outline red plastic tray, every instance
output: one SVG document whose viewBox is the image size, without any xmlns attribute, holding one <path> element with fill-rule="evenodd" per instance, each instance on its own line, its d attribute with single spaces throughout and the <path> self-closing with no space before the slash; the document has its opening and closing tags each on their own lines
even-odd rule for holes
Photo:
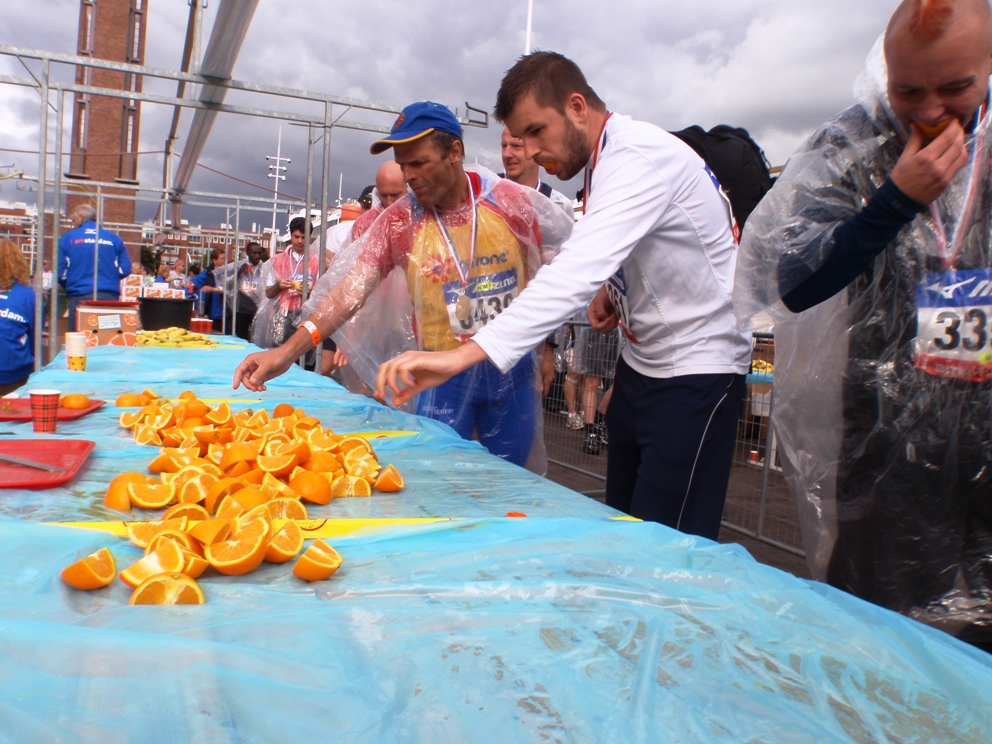
<svg viewBox="0 0 992 744">
<path fill-rule="evenodd" d="M 0 421 L 30 421 L 32 417 L 29 397 L 15 399 L 0 399 Z M 90 407 L 83 409 L 71 409 L 60 407 L 57 414 L 58 420 L 63 421 L 76 419 L 89 413 L 104 405 L 107 401 L 91 399 Z"/>
<path fill-rule="evenodd" d="M 47 471 L 0 462 L 0 488 L 27 488 L 36 489 L 56 486 L 73 478 L 94 447 L 94 442 L 86 440 L 22 439 L 0 440 L 0 454 L 7 455 L 63 468 L 59 471 Z"/>
</svg>

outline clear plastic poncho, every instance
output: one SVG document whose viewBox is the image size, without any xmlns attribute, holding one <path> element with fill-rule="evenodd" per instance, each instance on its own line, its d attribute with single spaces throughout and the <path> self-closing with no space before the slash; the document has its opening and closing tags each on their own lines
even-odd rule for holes
<svg viewBox="0 0 992 744">
<path fill-rule="evenodd" d="M 303 319 L 302 286 L 306 272 L 306 280 L 311 287 L 315 284 L 318 272 L 318 256 L 314 253 L 310 254 L 305 273 L 302 256 L 296 256 L 288 246 L 285 251 L 274 256 L 262 264 L 258 307 L 250 332 L 252 343 L 262 348 L 274 348 L 282 345 L 298 328 Z M 284 290 L 272 298 L 266 297 L 266 288 L 276 285 L 283 279 L 293 280 L 298 286 L 294 289 Z M 308 365 L 313 360 L 308 356 Z"/>
<path fill-rule="evenodd" d="M 972 158 L 937 202 L 910 222 L 864 273 L 832 299 L 799 314 L 791 314 L 779 300 L 825 261 L 836 230 L 860 211 L 893 170 L 908 137 L 907 127 L 895 119 L 887 102 L 885 62 L 880 38 L 856 90 L 860 103 L 825 123 L 793 157 L 773 188 L 748 220 L 738 258 L 734 299 L 738 318 L 750 318 L 766 308 L 775 316 L 774 422 L 784 474 L 798 502 L 808 559 L 815 577 L 973 642 L 992 642 L 992 404 L 992 351 L 988 322 L 992 314 L 990 153 L 989 117 L 983 118 L 966 141 Z M 947 262 L 948 244 L 961 248 L 955 261 Z"/>
<path fill-rule="evenodd" d="M 322 330 L 339 324 L 332 319 L 352 318 L 337 329 L 333 337 L 355 371 L 372 385 L 380 364 L 405 350 L 418 349 L 438 351 L 455 349 L 506 308 L 570 235 L 573 221 L 538 191 L 513 184 L 478 166 L 466 169 L 474 198 L 455 208 L 425 209 L 411 193 L 386 209 L 365 234 L 343 249 L 315 288 L 306 311 Z M 546 468 L 540 400 L 541 388 L 538 354 L 533 352 L 505 375 L 489 362 L 479 364 L 441 385 L 418 396 L 415 411 L 448 424 L 466 439 L 477 437 L 492 453 L 542 474 Z"/>
</svg>

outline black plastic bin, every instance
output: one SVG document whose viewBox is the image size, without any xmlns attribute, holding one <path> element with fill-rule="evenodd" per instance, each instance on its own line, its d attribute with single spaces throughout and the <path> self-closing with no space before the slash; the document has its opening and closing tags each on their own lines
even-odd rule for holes
<svg viewBox="0 0 992 744">
<path fill-rule="evenodd" d="M 195 298 L 177 299 L 170 299 L 145 297 L 140 299 L 138 310 L 142 329 L 151 331 L 174 327 L 190 330 Z"/>
</svg>

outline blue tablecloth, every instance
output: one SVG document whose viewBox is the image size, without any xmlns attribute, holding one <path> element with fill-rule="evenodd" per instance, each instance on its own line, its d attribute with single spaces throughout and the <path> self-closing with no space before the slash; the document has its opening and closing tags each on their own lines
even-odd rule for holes
<svg viewBox="0 0 992 744">
<path fill-rule="evenodd" d="M 233 409 L 292 401 L 338 431 L 416 430 L 417 436 L 377 441 L 379 459 L 396 463 L 409 485 L 398 494 L 339 500 L 311 511 L 316 516 L 446 516 L 465 520 L 351 535 L 332 541 L 346 561 L 331 580 L 308 585 L 293 578 L 288 565 L 263 567 L 245 577 L 202 576 L 207 605 L 194 607 L 128 607 L 129 590 L 119 583 L 89 594 L 69 589 L 57 578 L 62 566 L 106 544 L 124 566 L 141 555 L 130 543 L 100 533 L 47 526 L 40 521 L 113 518 L 99 503 L 111 475 L 144 466 L 156 450 L 134 445 L 111 407 L 60 428 L 57 435 L 93 438 L 98 446 L 80 475 L 62 489 L 0 492 L 0 741 L 135 742 L 343 741 L 812 742 L 834 741 L 987 742 L 992 728 L 992 664 L 988 656 L 933 630 L 839 592 L 758 564 L 740 547 L 693 538 L 654 524 L 612 520 L 615 511 L 498 460 L 444 427 L 350 395 L 329 380 L 294 369 L 262 394 L 230 390 L 230 374 L 246 349 L 216 350 L 96 349 L 82 375 L 51 367 L 34 376 L 32 383 L 111 398 L 147 387 L 170 397 L 189 387 L 206 399 L 234 398 Z M 502 517 L 509 510 L 526 512 L 527 520 Z M 32 436 L 29 424 L 14 427 L 18 436 Z"/>
</svg>

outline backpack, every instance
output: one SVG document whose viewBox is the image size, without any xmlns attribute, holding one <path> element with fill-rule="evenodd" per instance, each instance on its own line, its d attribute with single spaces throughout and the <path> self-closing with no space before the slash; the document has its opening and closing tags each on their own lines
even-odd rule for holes
<svg viewBox="0 0 992 744">
<path fill-rule="evenodd" d="M 695 125 L 682 130 L 671 133 L 686 143 L 706 162 L 724 190 L 731 204 L 734 216 L 740 228 L 743 228 L 748 217 L 773 184 L 766 156 L 750 136 L 746 129 L 722 125 L 715 126 L 707 132 L 699 126 Z"/>
</svg>

